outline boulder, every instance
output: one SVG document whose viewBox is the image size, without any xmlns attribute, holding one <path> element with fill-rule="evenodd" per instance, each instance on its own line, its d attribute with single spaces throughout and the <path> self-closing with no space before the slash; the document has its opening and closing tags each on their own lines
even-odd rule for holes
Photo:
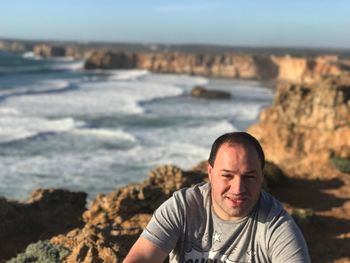
<svg viewBox="0 0 350 263">
<path fill-rule="evenodd" d="M 217 90 L 212 90 L 204 89 L 206 88 L 199 86 L 195 86 L 191 91 L 191 96 L 196 98 L 215 99 L 229 99 L 231 98 L 231 94 L 229 92 Z"/>
</svg>

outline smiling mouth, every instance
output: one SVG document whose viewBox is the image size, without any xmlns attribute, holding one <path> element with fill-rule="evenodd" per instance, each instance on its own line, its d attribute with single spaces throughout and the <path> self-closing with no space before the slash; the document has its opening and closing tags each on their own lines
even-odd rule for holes
<svg viewBox="0 0 350 263">
<path fill-rule="evenodd" d="M 240 198 L 235 197 L 225 196 L 225 199 L 229 201 L 233 206 L 242 206 L 247 200 L 247 198 L 243 197 L 238 197 Z"/>
</svg>

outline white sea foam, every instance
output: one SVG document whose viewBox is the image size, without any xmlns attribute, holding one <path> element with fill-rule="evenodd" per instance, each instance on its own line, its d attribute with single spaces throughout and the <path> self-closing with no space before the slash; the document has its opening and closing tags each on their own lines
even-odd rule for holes
<svg viewBox="0 0 350 263">
<path fill-rule="evenodd" d="M 16 89 L 0 89 L 0 95 L 4 96 L 15 95 L 15 94 L 24 96 L 25 94 L 23 93 L 30 93 L 45 92 L 61 90 L 66 89 L 71 84 L 75 82 L 61 79 L 51 79 L 49 80 L 40 80 L 33 84 L 29 84 L 21 86 L 17 86 Z"/>
<path fill-rule="evenodd" d="M 18 198 L 21 193 L 24 198 L 32 190 L 39 187 L 61 187 L 76 190 L 86 191 L 93 196 L 98 193 L 109 192 L 119 185 L 142 180 L 154 166 L 167 163 L 171 163 L 186 169 L 202 160 L 207 159 L 212 141 L 223 133 L 238 130 L 254 121 L 262 107 L 271 103 L 272 95 L 267 91 L 263 91 L 257 87 L 243 82 L 238 85 L 224 85 L 216 88 L 231 91 L 234 99 L 228 100 L 207 100 L 191 98 L 187 92 L 195 85 L 211 85 L 206 78 L 130 71 L 119 73 L 119 77 L 112 71 L 95 71 L 90 74 L 86 72 L 87 80 L 79 75 L 79 80 L 50 80 L 33 84 L 28 90 L 39 90 L 36 94 L 24 93 L 11 96 L 0 102 L 0 142 L 22 139 L 46 133 L 53 133 L 53 136 L 21 141 L 15 144 L 4 144 L 0 151 L 1 155 L 0 170 L 0 194 Z M 72 83 L 79 89 L 66 89 Z M 60 92 L 44 92 L 57 89 L 65 89 Z M 84 119 L 86 124 L 75 120 Z M 89 129 L 91 123 L 94 128 Z"/>
<path fill-rule="evenodd" d="M 13 108 L 4 107 L 0 107 L 0 119 L 3 116 L 9 116 L 13 115 L 17 116 L 21 114 L 20 113 L 17 109 Z"/>
<path fill-rule="evenodd" d="M 20 115 L 18 111 L 14 110 L 12 111 L 5 108 L 5 112 L 1 111 L 0 122 L 0 142 L 7 142 L 17 140 L 24 139 L 35 136 L 41 133 L 54 133 L 65 132 L 70 130 L 82 124 L 76 122 L 71 118 L 67 118 L 51 120 L 28 116 Z"/>
<path fill-rule="evenodd" d="M 42 90 L 48 91 L 61 90 L 66 88 L 73 82 L 71 82 L 67 80 L 59 79 L 53 79 L 49 80 L 44 80 L 40 81 L 36 84 L 35 85 L 35 89 L 32 90 L 39 91 L 44 91 Z"/>
<path fill-rule="evenodd" d="M 232 90 L 232 94 L 237 98 L 247 99 L 254 100 L 254 99 L 259 100 L 266 100 L 271 101 L 273 95 L 273 91 L 271 89 L 262 87 L 260 86 L 253 86 L 246 83 L 241 83 L 243 84 L 233 86 L 231 90 Z"/>
<path fill-rule="evenodd" d="M 190 89 L 191 88 L 196 85 L 206 85 L 210 82 L 207 78 L 196 76 L 183 75 L 165 74 L 158 74 L 154 73 L 144 77 L 142 80 L 145 82 L 153 82 L 163 84 L 180 86 L 186 90 Z"/>
<path fill-rule="evenodd" d="M 22 54 L 22 57 L 28 59 L 38 60 L 42 60 L 42 57 L 35 55 L 34 52 L 30 51 L 28 52 L 26 52 Z"/>
<path fill-rule="evenodd" d="M 97 138 L 106 139 L 111 140 L 109 139 L 116 140 L 124 140 L 134 142 L 136 141 L 136 139 L 133 135 L 122 130 L 101 129 L 97 129 L 79 128 L 80 129 L 75 129 L 71 131 L 74 135 L 75 134 L 83 136 L 92 136 Z"/>
<path fill-rule="evenodd" d="M 143 77 L 147 75 L 149 75 L 149 71 L 145 70 L 114 70 L 112 71 L 108 71 L 112 73 L 112 75 L 108 78 L 111 80 L 135 80 L 141 77 Z"/>
<path fill-rule="evenodd" d="M 55 57 L 51 57 L 46 60 L 50 61 L 63 62 L 70 62 L 75 60 L 75 58 L 71 56 L 67 56 L 61 57 L 55 56 L 57 57 L 53 56 Z"/>
<path fill-rule="evenodd" d="M 105 81 L 107 82 L 84 83 L 78 84 L 82 88 L 64 93 L 48 94 L 25 95 L 18 97 L 13 97 L 9 98 L 4 102 L 4 106 L 16 108 L 22 112 L 26 112 L 32 115 L 45 116 L 67 116 L 86 115 L 90 114 L 94 115 L 129 114 L 142 114 L 143 110 L 139 103 L 143 101 L 147 101 L 160 98 L 182 95 L 182 90 L 176 86 L 168 85 L 162 85 L 154 83 L 144 83 L 136 81 L 131 82 L 115 81 Z"/>
<path fill-rule="evenodd" d="M 163 127 L 149 131 L 143 131 L 142 134 L 137 134 L 145 140 L 153 144 L 167 145 L 169 142 L 173 141 L 207 147 L 211 145 L 212 141 L 220 135 L 227 132 L 237 131 L 237 129 L 234 125 L 229 122 L 225 120 L 220 121 L 208 121 L 201 123 L 196 122 L 190 123 L 185 126 L 169 127 Z"/>
<path fill-rule="evenodd" d="M 72 61 L 68 60 L 59 60 L 57 61 L 61 63 L 56 63 L 52 65 L 51 66 L 52 69 L 63 70 L 80 70 L 84 68 L 85 61 L 83 60 L 75 61 L 77 60 Z M 63 63 L 64 62 L 66 63 Z"/>
</svg>

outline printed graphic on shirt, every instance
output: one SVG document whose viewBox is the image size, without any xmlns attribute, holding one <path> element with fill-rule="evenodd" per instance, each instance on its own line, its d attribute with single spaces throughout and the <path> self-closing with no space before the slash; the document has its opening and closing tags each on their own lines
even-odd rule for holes
<svg viewBox="0 0 350 263">
<path fill-rule="evenodd" d="M 243 258 L 236 259 L 234 254 L 229 255 L 225 255 L 220 253 L 219 252 L 210 250 L 211 251 L 198 251 L 194 249 L 190 251 L 185 253 L 184 263 L 210 263 L 208 262 L 214 263 L 252 263 L 256 254 L 255 251 L 251 250 L 246 252 L 243 257 Z"/>
<path fill-rule="evenodd" d="M 242 253 L 241 249 L 237 247 L 230 248 L 230 251 L 225 254 L 219 250 L 215 251 L 211 249 L 211 250 L 207 251 L 203 250 L 197 246 L 192 243 L 187 243 L 186 246 L 187 248 L 185 252 L 184 258 L 184 262 L 189 263 L 246 263 L 255 262 L 256 251 L 250 250 Z M 223 234 L 216 231 L 215 230 L 212 239 L 213 244 L 216 242 L 221 242 L 220 236 Z"/>
<path fill-rule="evenodd" d="M 221 242 L 220 236 L 221 238 L 222 233 L 217 233 L 219 232 L 215 231 L 212 238 L 213 239 L 213 243 L 217 242 Z"/>
</svg>

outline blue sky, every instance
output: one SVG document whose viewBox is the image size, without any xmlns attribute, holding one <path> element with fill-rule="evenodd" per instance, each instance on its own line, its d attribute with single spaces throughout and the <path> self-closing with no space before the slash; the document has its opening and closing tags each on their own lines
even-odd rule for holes
<svg viewBox="0 0 350 263">
<path fill-rule="evenodd" d="M 153 0 L 130 0 L 126 1 L 116 0 L 50 0 L 0 0 L 0 38 L 47 39 L 56 40 L 128 42 L 149 43 L 194 43 L 248 46 L 281 46 L 350 48 L 350 0 L 296 0 L 292 1 L 282 0 L 183 0 L 179 1 Z"/>
</svg>

